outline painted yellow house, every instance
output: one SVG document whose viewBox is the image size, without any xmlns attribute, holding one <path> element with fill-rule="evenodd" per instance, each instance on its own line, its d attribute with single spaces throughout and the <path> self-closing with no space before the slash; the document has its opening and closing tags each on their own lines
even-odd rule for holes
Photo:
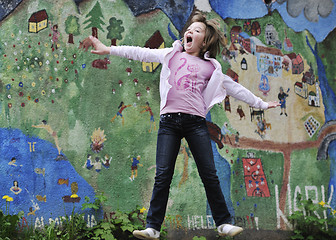
<svg viewBox="0 0 336 240">
<path fill-rule="evenodd" d="M 160 49 L 165 47 L 164 39 L 163 38 L 159 30 L 157 30 L 146 42 L 144 47 L 145 47 L 153 49 Z M 142 70 L 145 72 L 154 72 L 160 64 L 161 63 L 155 62 L 142 62 Z"/>
<path fill-rule="evenodd" d="M 48 27 L 48 16 L 46 10 L 40 10 L 40 11 L 33 13 L 29 19 L 29 22 L 28 31 L 33 33 L 37 33 L 42 30 Z"/>
</svg>

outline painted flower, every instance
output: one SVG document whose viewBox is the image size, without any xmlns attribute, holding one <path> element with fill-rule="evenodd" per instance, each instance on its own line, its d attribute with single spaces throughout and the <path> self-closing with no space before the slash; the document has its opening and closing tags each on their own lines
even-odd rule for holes
<svg viewBox="0 0 336 240">
<path fill-rule="evenodd" d="M 31 85 L 33 86 L 31 87 L 33 87 L 37 86 L 36 85 L 35 81 L 34 83 L 33 81 Z"/>
<path fill-rule="evenodd" d="M 46 94 L 45 90 L 42 90 L 41 93 L 43 96 Z"/>
<path fill-rule="evenodd" d="M 29 102 L 31 100 L 31 96 L 28 96 L 27 99 Z"/>
<path fill-rule="evenodd" d="M 12 108 L 12 103 L 8 103 L 8 108 Z"/>
<path fill-rule="evenodd" d="M 2 198 L 2 199 L 6 199 L 10 197 L 8 195 L 4 195 Z"/>
<path fill-rule="evenodd" d="M 25 103 L 21 103 L 21 107 L 25 107 Z"/>
<path fill-rule="evenodd" d="M 23 87 L 23 82 L 20 82 L 19 85 L 19 87 Z"/>
<path fill-rule="evenodd" d="M 322 202 L 319 202 L 319 206 L 320 205 L 324 207 L 325 206 L 325 202 L 324 201 L 320 201 Z"/>
<path fill-rule="evenodd" d="M 36 103 L 40 102 L 39 101 L 39 99 L 37 98 L 33 101 Z"/>
<path fill-rule="evenodd" d="M 11 95 L 8 95 L 7 98 L 10 99 L 12 98 Z"/>
<path fill-rule="evenodd" d="M 13 198 L 12 197 L 8 197 L 6 200 L 6 201 L 11 202 L 13 201 Z"/>
<path fill-rule="evenodd" d="M 24 92 L 20 92 L 19 95 L 21 97 L 23 97 L 24 94 L 22 93 Z"/>
<path fill-rule="evenodd" d="M 11 84 L 7 84 L 6 86 L 7 90 L 10 90 L 11 88 Z"/>
</svg>

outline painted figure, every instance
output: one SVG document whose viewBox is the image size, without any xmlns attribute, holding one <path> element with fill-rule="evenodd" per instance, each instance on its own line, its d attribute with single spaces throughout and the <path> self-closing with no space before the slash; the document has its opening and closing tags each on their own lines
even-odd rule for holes
<svg viewBox="0 0 336 240">
<path fill-rule="evenodd" d="M 14 193 L 16 195 L 18 195 L 22 190 L 19 186 L 17 181 L 15 181 L 17 180 L 13 181 L 13 185 L 10 189 L 10 191 Z"/>
<path fill-rule="evenodd" d="M 145 108 L 139 113 L 149 112 L 150 116 L 150 127 L 149 132 L 151 132 L 153 127 L 155 131 L 156 130 L 156 126 L 153 113 L 151 108 L 150 107 L 148 102 L 146 102 L 146 106 L 142 106 L 142 108 Z"/>
<path fill-rule="evenodd" d="M 102 168 L 102 164 L 98 156 L 97 158 L 96 156 L 94 166 L 96 172 L 99 173 L 100 172 Z"/>
<path fill-rule="evenodd" d="M 67 159 L 61 154 L 61 147 L 59 146 L 59 142 L 57 134 L 57 132 L 56 132 L 52 129 L 50 125 L 48 125 L 46 120 L 44 120 L 43 119 L 42 124 L 38 125 L 32 125 L 32 127 L 37 128 L 45 129 L 53 138 L 57 149 L 58 151 L 58 155 L 56 159 L 57 160 L 63 160 Z"/>
<path fill-rule="evenodd" d="M 118 107 L 119 111 L 117 113 L 111 120 L 111 122 L 115 122 L 114 121 L 117 116 L 120 116 L 122 119 L 122 126 L 124 126 L 124 118 L 122 114 L 123 110 L 127 108 L 127 107 L 131 107 L 133 105 L 125 105 L 123 101 L 122 101 Z"/>
<path fill-rule="evenodd" d="M 135 157 L 131 158 L 132 163 L 131 168 L 131 175 L 130 180 L 132 181 L 137 177 L 138 173 L 138 164 L 139 166 L 143 166 L 144 165 L 140 164 L 140 158 L 141 158 L 139 154 L 135 159 Z"/>
<path fill-rule="evenodd" d="M 109 168 L 111 163 L 112 157 L 108 158 L 110 157 L 106 154 L 104 157 L 103 162 L 104 163 L 102 163 L 104 167 L 108 169 Z"/>
<path fill-rule="evenodd" d="M 280 91 L 278 95 L 278 99 L 280 100 L 280 105 L 281 111 L 280 115 L 286 114 L 284 115 L 287 116 L 288 116 L 286 112 L 286 99 L 288 96 L 288 94 L 284 92 L 283 87 L 280 87 Z M 289 90 L 288 88 L 288 90 L 287 93 Z"/>
<path fill-rule="evenodd" d="M 52 25 L 52 29 L 51 27 L 52 33 L 52 43 L 51 48 L 55 48 L 58 49 L 58 40 L 60 33 L 58 31 L 58 26 L 57 24 L 53 25 L 51 23 L 51 22 L 48 23 L 51 25 Z"/>
<path fill-rule="evenodd" d="M 84 166 L 83 164 L 83 168 L 86 168 L 90 170 L 94 165 L 92 163 L 91 157 L 92 157 L 89 153 L 87 156 L 87 161 L 86 159 Z"/>
</svg>

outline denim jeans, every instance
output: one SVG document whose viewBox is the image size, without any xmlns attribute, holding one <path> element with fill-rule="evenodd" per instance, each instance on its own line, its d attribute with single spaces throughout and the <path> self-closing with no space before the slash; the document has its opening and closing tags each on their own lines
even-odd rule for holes
<svg viewBox="0 0 336 240">
<path fill-rule="evenodd" d="M 180 113 L 172 113 L 170 114 L 164 114 L 160 116 L 160 125 L 158 133 L 156 160 L 156 173 L 154 186 L 150 206 L 147 217 L 147 227 L 153 228 L 159 231 L 165 216 L 169 193 L 170 186 L 174 171 L 176 160 L 180 147 L 183 136 L 187 141 L 197 166 L 198 172 L 204 185 L 207 198 L 212 212 L 213 218 L 217 226 L 230 221 L 230 215 L 222 192 L 220 186 L 219 180 L 216 171 L 210 139 L 205 118 L 193 115 Z"/>
</svg>

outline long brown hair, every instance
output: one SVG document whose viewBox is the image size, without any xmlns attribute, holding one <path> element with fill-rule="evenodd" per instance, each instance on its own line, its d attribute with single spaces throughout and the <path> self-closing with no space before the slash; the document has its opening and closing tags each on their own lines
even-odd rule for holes
<svg viewBox="0 0 336 240">
<path fill-rule="evenodd" d="M 213 58 L 217 57 L 215 56 L 220 53 L 220 50 L 221 46 L 225 46 L 226 44 L 226 38 L 223 32 L 219 29 L 220 25 L 220 23 L 215 19 L 211 19 L 207 20 L 206 16 L 202 14 L 202 13 L 197 11 L 191 19 L 189 24 L 191 24 L 195 22 L 200 22 L 206 24 L 205 37 L 204 41 L 205 43 L 200 53 L 200 57 L 203 58 L 205 53 L 209 50 L 209 57 Z"/>
</svg>

